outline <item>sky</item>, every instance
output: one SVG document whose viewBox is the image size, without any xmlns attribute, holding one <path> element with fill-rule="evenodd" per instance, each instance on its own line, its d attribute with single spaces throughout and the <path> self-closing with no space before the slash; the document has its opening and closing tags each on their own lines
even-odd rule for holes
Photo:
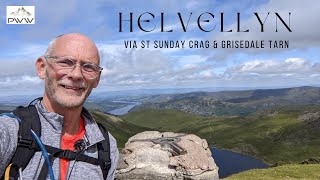
<svg viewBox="0 0 320 180">
<path fill-rule="evenodd" d="M 194 0 L 183 1 L 179 0 L 97 0 L 93 1 L 77 0 L 58 0 L 54 1 L 44 0 L 0 0 L 0 96 L 19 94 L 41 93 L 43 89 L 43 82 L 36 74 L 34 64 L 38 57 L 44 54 L 49 43 L 53 38 L 61 34 L 76 32 L 86 35 L 94 41 L 99 49 L 101 58 L 100 66 L 104 68 L 97 92 L 141 89 L 180 88 L 223 87 L 246 87 L 257 88 L 266 87 L 270 88 L 302 86 L 320 86 L 320 37 L 318 33 L 320 28 L 319 19 L 319 2 L 308 0 L 301 1 L 295 0 L 260 1 L 250 0 L 246 1 Z M 29 25 L 18 25 L 6 24 L 6 6 L 35 6 L 35 24 Z M 222 41 L 241 41 L 239 40 L 259 42 L 264 41 L 265 48 L 221 48 Z M 176 48 L 154 48 L 155 41 L 185 41 L 184 47 Z M 289 48 L 269 48 L 269 41 L 288 41 Z M 190 48 L 188 43 L 209 41 L 210 48 Z M 119 29 L 120 24 L 119 13 L 122 13 L 123 20 L 128 20 L 131 12 L 133 19 L 133 32 L 130 32 L 129 21 L 122 21 L 122 33 Z M 125 48 L 125 41 L 137 41 L 137 48 Z M 140 15 L 142 20 L 151 20 L 140 24 L 143 28 L 152 32 L 144 32 L 140 30 L 137 22 Z M 150 40 L 150 48 L 141 48 L 141 42 Z M 290 32 L 274 13 L 278 13 L 290 28 Z M 261 26 L 255 14 L 257 12 L 264 25 L 264 32 L 261 32 Z M 209 20 L 201 23 L 201 28 L 210 32 L 201 31 L 197 24 L 198 18 L 202 21 Z M 173 30 L 171 32 L 161 32 L 161 13 L 163 24 L 163 31 Z M 236 32 L 240 21 L 240 31 L 249 30 L 249 32 Z M 213 41 L 218 42 L 218 48 L 213 48 Z M 223 13 L 223 28 L 221 24 L 221 13 Z M 225 31 L 231 30 L 234 32 L 221 32 L 221 27 Z M 184 24 L 180 23 L 179 14 Z"/>
</svg>

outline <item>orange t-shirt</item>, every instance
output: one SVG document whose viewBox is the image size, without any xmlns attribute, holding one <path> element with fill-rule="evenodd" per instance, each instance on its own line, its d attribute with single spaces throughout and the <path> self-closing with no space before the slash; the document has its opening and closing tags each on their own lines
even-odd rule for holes
<svg viewBox="0 0 320 180">
<path fill-rule="evenodd" d="M 82 139 L 83 139 L 85 132 L 84 124 L 84 120 L 83 117 L 81 117 L 80 122 L 80 126 L 76 134 L 72 135 L 65 134 L 62 136 L 61 143 L 61 149 L 66 150 L 70 150 L 74 151 L 75 150 L 74 145 L 77 140 Z M 69 161 L 66 159 L 62 159 L 64 158 L 60 159 L 60 178 L 61 180 L 65 180 L 68 169 Z"/>
</svg>

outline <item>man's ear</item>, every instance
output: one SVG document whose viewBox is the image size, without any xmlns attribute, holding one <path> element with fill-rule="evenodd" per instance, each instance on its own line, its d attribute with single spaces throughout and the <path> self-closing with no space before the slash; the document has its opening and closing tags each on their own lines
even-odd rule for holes
<svg viewBox="0 0 320 180">
<path fill-rule="evenodd" d="M 40 79 L 44 79 L 45 77 L 45 62 L 44 57 L 39 57 L 36 62 L 36 65 L 35 63 L 37 73 Z"/>
<path fill-rule="evenodd" d="M 93 88 L 96 88 L 98 85 L 100 80 L 101 72 L 100 70 L 98 77 L 97 76 L 96 80 L 93 85 Z"/>
</svg>

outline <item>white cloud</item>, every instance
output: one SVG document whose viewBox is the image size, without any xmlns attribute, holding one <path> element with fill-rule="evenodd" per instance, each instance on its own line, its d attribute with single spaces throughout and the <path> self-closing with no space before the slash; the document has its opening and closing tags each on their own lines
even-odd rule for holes
<svg viewBox="0 0 320 180">
<path fill-rule="evenodd" d="M 147 87 L 151 85 L 160 87 L 163 86 L 167 86 L 170 84 L 178 84 L 190 81 L 202 81 L 214 76 L 213 69 L 210 64 L 205 64 L 205 58 L 197 55 L 171 57 L 160 51 L 145 49 L 132 49 L 128 50 L 119 48 L 117 50 L 111 45 L 112 52 L 107 46 L 100 45 L 100 53 L 102 57 L 101 63 L 105 70 L 100 84 L 110 86 L 143 86 Z M 182 63 L 177 63 L 178 59 Z M 185 58 L 186 62 L 182 62 Z"/>
<path fill-rule="evenodd" d="M 314 85 L 319 85 L 320 79 L 320 72 L 318 68 L 319 64 L 317 63 L 312 63 L 306 59 L 298 58 L 289 58 L 287 59 L 278 61 L 274 60 L 261 60 L 249 61 L 242 64 L 236 65 L 230 67 L 223 73 L 222 78 L 227 83 L 232 83 L 237 86 L 262 86 L 266 87 L 279 86 L 291 86 Z"/>
<path fill-rule="evenodd" d="M 102 56 L 106 57 L 102 61 L 102 65 L 106 67 L 107 71 L 107 74 L 111 75 L 120 74 L 124 75 L 129 74 L 152 74 L 170 70 L 171 67 L 169 59 L 162 54 L 161 52 L 157 51 L 141 50 L 143 49 L 137 50 L 133 49 L 131 50 L 125 50 L 119 51 L 122 53 L 116 52 L 105 55 L 103 51 L 101 51 Z"/>
<path fill-rule="evenodd" d="M 0 66 L 0 76 L 1 78 L 6 77 L 12 77 L 26 75 L 35 75 L 35 59 L 20 60 L 16 59 L 8 59 L 6 60 L 0 60 L 2 66 Z"/>
<path fill-rule="evenodd" d="M 102 62 L 106 68 L 106 72 L 101 79 L 100 88 L 111 88 L 119 90 L 123 88 L 146 88 L 169 87 L 208 87 L 213 86 L 234 87 L 239 86 L 243 87 L 268 86 L 283 86 L 306 85 L 319 84 L 320 76 L 320 64 L 311 62 L 305 59 L 299 58 L 290 58 L 282 60 L 257 60 L 249 61 L 237 65 L 233 65 L 220 73 L 216 72 L 213 64 L 209 64 L 202 61 L 186 64 L 174 68 L 171 64 L 171 59 L 160 52 L 145 50 L 135 50 L 123 52 L 120 49 L 119 52 L 103 52 L 104 56 Z M 43 88 L 42 80 L 34 75 L 28 75 L 18 75 L 4 77 L 0 78 L 0 90 L 9 89 L 19 89 L 30 90 Z"/>
<path fill-rule="evenodd" d="M 231 73 L 246 73 L 267 74 L 288 74 L 286 73 L 295 74 L 305 73 L 307 74 L 320 73 L 320 72 L 317 72 L 315 67 L 317 66 L 316 64 L 312 64 L 308 61 L 304 59 L 300 58 L 289 58 L 283 61 L 275 60 L 260 60 L 250 61 L 243 64 L 239 65 L 229 68 L 226 72 Z"/>
<path fill-rule="evenodd" d="M 41 86 L 42 80 L 38 78 L 40 77 L 35 76 L 23 75 L 24 76 L 15 77 L 11 77 L 1 78 L 0 81 L 0 85 L 1 89 L 12 88 L 16 88 L 14 89 L 21 88 L 28 88 L 33 89 L 31 88 L 39 87 L 40 84 Z"/>
</svg>

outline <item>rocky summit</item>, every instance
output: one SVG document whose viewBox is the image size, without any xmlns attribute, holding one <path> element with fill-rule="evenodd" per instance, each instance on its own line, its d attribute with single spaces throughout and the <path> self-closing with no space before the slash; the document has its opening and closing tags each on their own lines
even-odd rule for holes
<svg viewBox="0 0 320 180">
<path fill-rule="evenodd" d="M 206 140 L 192 134 L 185 134 L 169 132 L 145 131 L 130 138 L 121 152 L 115 178 L 119 180 L 126 179 L 141 180 L 141 179 L 164 180 L 181 180 L 185 179 L 192 180 L 214 180 L 219 179 L 218 172 L 218 168 L 215 163 Z"/>
</svg>

